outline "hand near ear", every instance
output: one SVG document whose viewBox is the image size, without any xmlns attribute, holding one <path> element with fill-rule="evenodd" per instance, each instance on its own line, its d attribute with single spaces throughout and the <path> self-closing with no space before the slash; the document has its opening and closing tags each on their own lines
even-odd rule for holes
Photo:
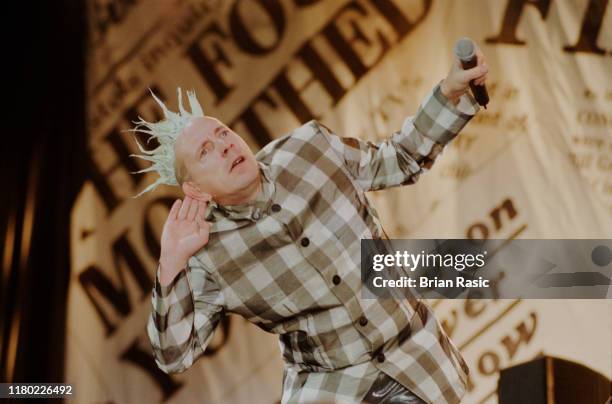
<svg viewBox="0 0 612 404">
<path fill-rule="evenodd" d="M 193 199 L 187 195 L 184 200 L 177 199 L 173 205 L 164 226 L 161 239 L 160 272 L 160 285 L 168 286 L 180 271 L 187 266 L 189 258 L 208 243 L 210 226 L 209 222 L 205 221 L 205 213 L 207 201 Z"/>
<path fill-rule="evenodd" d="M 212 197 L 209 193 L 201 191 L 196 185 L 189 181 L 187 181 L 182 184 L 182 189 L 185 195 L 193 199 L 207 203 Z"/>
</svg>

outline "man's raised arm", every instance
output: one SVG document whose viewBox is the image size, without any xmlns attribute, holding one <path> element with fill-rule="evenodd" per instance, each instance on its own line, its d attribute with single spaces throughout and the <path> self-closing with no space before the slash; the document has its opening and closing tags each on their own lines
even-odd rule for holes
<svg viewBox="0 0 612 404">
<path fill-rule="evenodd" d="M 340 156 L 349 172 L 364 191 L 378 190 L 394 186 L 410 184 L 417 181 L 420 174 L 431 167 L 442 150 L 457 135 L 479 109 L 477 102 L 467 91 L 471 80 L 475 80 L 476 84 L 484 84 L 488 70 L 482 53 L 477 51 L 479 61 L 477 66 L 468 70 L 462 70 L 457 59 L 448 76 L 432 89 L 423 100 L 415 116 L 407 118 L 404 122 L 400 131 L 395 132 L 390 138 L 376 144 L 356 138 L 338 136 L 319 123 L 320 129 L 326 136 L 335 152 Z"/>
<path fill-rule="evenodd" d="M 177 200 L 171 208 L 162 233 L 160 263 L 157 269 L 155 284 L 152 293 L 152 309 L 147 325 L 147 333 L 151 343 L 156 363 L 160 369 L 167 373 L 181 372 L 190 367 L 198 357 L 202 355 L 223 315 L 223 299 L 219 289 L 213 279 L 206 271 L 199 260 L 193 255 L 208 242 L 210 224 L 204 220 L 206 202 L 186 197 L 184 201 Z"/>
</svg>

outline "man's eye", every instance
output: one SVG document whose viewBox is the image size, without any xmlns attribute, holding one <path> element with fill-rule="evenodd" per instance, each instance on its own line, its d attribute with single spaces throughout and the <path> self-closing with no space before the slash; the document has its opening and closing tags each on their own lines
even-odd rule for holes
<svg viewBox="0 0 612 404">
<path fill-rule="evenodd" d="M 224 137 L 228 135 L 228 131 L 227 130 L 223 130 L 221 134 L 223 137 Z"/>
</svg>

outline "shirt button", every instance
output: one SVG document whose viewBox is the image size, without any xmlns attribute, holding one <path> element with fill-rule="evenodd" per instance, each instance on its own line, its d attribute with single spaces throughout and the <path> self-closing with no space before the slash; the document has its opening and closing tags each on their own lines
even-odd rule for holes
<svg viewBox="0 0 612 404">
<path fill-rule="evenodd" d="M 301 239 L 301 244 L 303 247 L 307 247 L 308 246 L 310 242 L 308 238 L 306 237 L 305 237 Z"/>
<path fill-rule="evenodd" d="M 341 280 L 341 277 L 337 274 L 333 276 L 332 281 L 334 285 L 336 285 L 340 284 Z"/>
<path fill-rule="evenodd" d="M 362 326 L 366 326 L 368 323 L 367 317 L 363 316 L 359 319 L 359 324 Z"/>
<path fill-rule="evenodd" d="M 259 210 L 255 210 L 252 214 L 252 218 L 255 220 L 259 220 L 261 216 Z"/>
<path fill-rule="evenodd" d="M 380 363 L 384 362 L 385 361 L 385 357 L 384 353 L 380 352 L 382 353 L 379 353 L 376 357 L 377 361 Z"/>
<path fill-rule="evenodd" d="M 275 203 L 271 206 L 271 210 L 274 212 L 279 212 L 281 210 L 281 206 L 280 205 Z"/>
</svg>

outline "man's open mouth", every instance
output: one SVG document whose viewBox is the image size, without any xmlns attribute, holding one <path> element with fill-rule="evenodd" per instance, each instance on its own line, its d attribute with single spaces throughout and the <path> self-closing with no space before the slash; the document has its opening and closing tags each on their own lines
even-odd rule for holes
<svg viewBox="0 0 612 404">
<path fill-rule="evenodd" d="M 242 156 L 238 156 L 233 162 L 231 166 L 230 171 L 231 172 L 236 166 L 244 161 L 244 158 Z"/>
</svg>

